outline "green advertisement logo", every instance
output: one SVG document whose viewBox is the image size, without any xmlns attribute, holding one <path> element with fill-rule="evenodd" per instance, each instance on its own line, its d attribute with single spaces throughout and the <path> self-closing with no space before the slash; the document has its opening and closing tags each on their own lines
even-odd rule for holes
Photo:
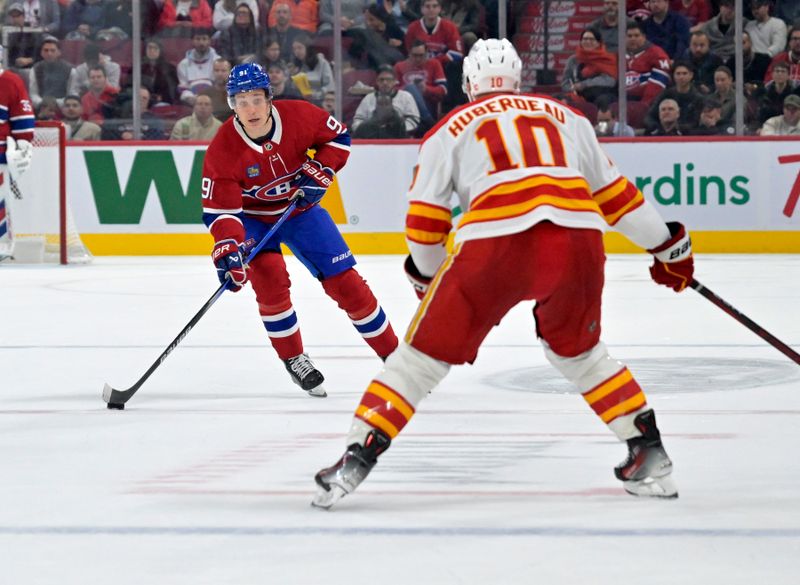
<svg viewBox="0 0 800 585">
<path fill-rule="evenodd" d="M 651 177 L 636 177 L 636 185 L 644 194 L 651 193 L 656 202 L 665 206 L 677 205 L 692 206 L 719 205 L 746 205 L 750 200 L 750 194 L 746 187 L 750 179 L 741 175 L 732 176 L 727 183 L 722 177 L 714 175 L 707 176 L 694 174 L 695 167 L 694 163 L 688 163 L 684 166 L 676 163 L 673 167 L 673 174 L 657 178 Z M 648 188 L 652 182 L 652 189 Z"/>
<path fill-rule="evenodd" d="M 184 190 L 172 150 L 142 150 L 135 153 L 129 176 L 122 186 L 112 150 L 85 150 L 83 154 L 99 218 L 100 224 L 140 224 L 149 190 L 154 186 L 167 224 L 202 224 L 201 184 L 204 150 L 195 150 L 188 184 Z M 728 179 L 714 175 L 697 175 L 693 163 L 681 164 L 672 164 L 672 174 L 658 177 L 648 176 L 636 177 L 635 184 L 644 194 L 651 194 L 657 204 L 667 206 L 745 205 L 750 201 L 749 178 L 738 174 Z"/>
<path fill-rule="evenodd" d="M 123 190 L 112 151 L 85 150 L 83 154 L 99 218 L 100 224 L 140 224 L 149 189 L 154 185 L 167 224 L 202 224 L 202 208 L 200 196 L 204 150 L 195 151 L 188 185 L 184 191 L 173 154 L 170 150 L 148 150 L 136 152 L 128 179 Z"/>
</svg>

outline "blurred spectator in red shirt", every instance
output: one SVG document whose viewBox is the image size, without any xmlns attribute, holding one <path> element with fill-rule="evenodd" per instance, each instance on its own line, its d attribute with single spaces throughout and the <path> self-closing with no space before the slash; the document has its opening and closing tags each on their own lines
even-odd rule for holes
<svg viewBox="0 0 800 585">
<path fill-rule="evenodd" d="M 211 28 L 213 24 L 212 19 L 212 12 L 207 0 L 174 0 L 164 0 L 163 8 L 159 22 L 159 27 L 162 33 L 167 35 L 189 37 L 193 28 Z"/>
<path fill-rule="evenodd" d="M 417 39 L 412 45 L 407 59 L 394 65 L 395 74 L 400 83 L 400 87 L 410 93 L 414 98 L 420 113 L 422 124 L 431 125 L 438 117 L 438 109 L 447 92 L 446 78 L 440 62 L 434 59 L 427 59 L 425 42 Z"/>
<path fill-rule="evenodd" d="M 688 21 L 691 26 L 703 23 L 710 19 L 712 15 L 711 7 L 708 0 L 670 0 L 670 9 L 684 16 Z"/>
<path fill-rule="evenodd" d="M 641 23 L 633 23 L 627 29 L 626 52 L 626 88 L 628 99 L 648 104 L 669 84 L 670 72 L 670 60 L 667 54 L 659 47 L 646 40 Z"/>
<path fill-rule="evenodd" d="M 110 116 L 117 98 L 118 90 L 108 85 L 106 75 L 104 69 L 101 65 L 97 65 L 90 68 L 89 73 L 89 90 L 82 96 L 81 101 L 83 112 L 83 118 L 102 126 L 106 118 Z"/>
<path fill-rule="evenodd" d="M 772 71 L 777 63 L 786 63 L 789 68 L 789 79 L 796 82 L 800 80 L 800 28 L 795 28 L 789 33 L 788 50 L 778 54 L 772 59 L 765 78 L 766 82 L 772 80 Z"/>
<path fill-rule="evenodd" d="M 98 45 L 90 42 L 83 46 L 83 54 L 84 62 L 75 67 L 76 74 L 77 92 L 79 95 L 83 93 L 87 90 L 89 85 L 88 72 L 91 67 L 99 64 L 103 66 L 107 78 L 108 84 L 117 89 L 120 89 L 121 66 L 115 62 L 107 55 L 102 54 Z"/>
<path fill-rule="evenodd" d="M 405 36 L 405 42 L 406 50 L 409 51 L 414 41 L 419 39 L 425 42 L 429 58 L 437 58 L 445 66 L 449 63 L 460 63 L 463 59 L 463 49 L 460 32 L 453 22 L 441 17 L 441 6 L 439 0 L 424 0 L 422 7 L 422 18 L 411 23 Z"/>
</svg>

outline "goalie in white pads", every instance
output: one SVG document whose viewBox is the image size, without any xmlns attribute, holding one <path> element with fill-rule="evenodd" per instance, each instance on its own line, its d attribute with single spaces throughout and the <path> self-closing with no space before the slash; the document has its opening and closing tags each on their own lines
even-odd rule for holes
<svg viewBox="0 0 800 585">
<path fill-rule="evenodd" d="M 11 230 L 12 200 L 20 196 L 18 189 L 12 188 L 17 178 L 27 171 L 31 163 L 34 117 L 33 109 L 22 79 L 14 73 L 0 68 L 0 262 L 11 257 L 13 253 L 13 235 Z M 2 63 L 2 47 L 0 47 L 0 63 Z"/>
<path fill-rule="evenodd" d="M 638 382 L 624 365 L 610 357 L 600 338 L 600 316 L 605 258 L 601 233 L 611 225 L 654 255 L 651 277 L 658 283 L 682 291 L 694 274 L 690 240 L 682 224 L 667 224 L 603 152 L 586 117 L 549 97 L 520 95 L 521 61 L 508 40 L 478 40 L 464 62 L 464 85 L 471 102 L 447 115 L 426 137 L 420 149 L 416 175 L 409 192 L 406 231 L 410 252 L 405 269 L 422 300 L 401 345 L 387 360 L 383 371 L 370 383 L 356 410 L 341 460 L 316 474 L 317 491 L 313 505 L 327 508 L 359 485 L 415 413 L 421 400 L 445 377 L 451 365 L 474 361 L 480 344 L 494 325 L 519 301 L 534 299 L 536 327 L 549 361 L 579 389 L 587 403 L 618 438 L 627 442 L 628 457 L 613 470 L 629 494 L 673 498 L 679 494 L 671 476 L 672 464 L 664 449 L 653 413 Z M 465 212 L 456 230 L 454 251 L 448 256 L 444 246 L 451 227 L 450 197 L 455 191 Z"/>
</svg>

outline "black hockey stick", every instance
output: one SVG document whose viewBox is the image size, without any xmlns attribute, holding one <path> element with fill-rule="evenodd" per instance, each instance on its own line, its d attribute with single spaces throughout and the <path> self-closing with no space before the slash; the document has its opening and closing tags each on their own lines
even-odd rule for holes
<svg viewBox="0 0 800 585">
<path fill-rule="evenodd" d="M 691 280 L 690 287 L 766 341 L 796 363 L 800 365 L 800 355 L 785 343 L 781 341 L 752 320 L 722 299 L 695 279 Z"/>
<path fill-rule="evenodd" d="M 140 379 L 131 387 L 126 390 L 116 390 L 107 383 L 104 387 L 102 397 L 107 404 L 107 408 L 120 410 L 124 409 L 125 404 L 139 389 L 143 384 L 185 337 L 227 289 L 231 281 L 227 279 L 215 292 L 160 355 Z M 246 263 L 250 262 L 261 250 L 294 210 L 297 204 L 297 200 L 304 195 L 300 193 L 257 245 L 251 250 L 246 259 Z"/>
</svg>

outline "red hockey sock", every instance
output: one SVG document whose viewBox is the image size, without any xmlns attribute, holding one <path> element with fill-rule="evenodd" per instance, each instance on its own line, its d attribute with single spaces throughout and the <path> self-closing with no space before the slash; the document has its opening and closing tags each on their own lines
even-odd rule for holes
<svg viewBox="0 0 800 585">
<path fill-rule="evenodd" d="M 330 297 L 337 302 L 338 306 L 347 313 L 354 326 L 378 356 L 384 358 L 394 351 L 398 345 L 398 341 L 389 321 L 365 280 L 352 268 L 342 273 L 330 278 L 323 280 L 323 288 Z"/>
</svg>

